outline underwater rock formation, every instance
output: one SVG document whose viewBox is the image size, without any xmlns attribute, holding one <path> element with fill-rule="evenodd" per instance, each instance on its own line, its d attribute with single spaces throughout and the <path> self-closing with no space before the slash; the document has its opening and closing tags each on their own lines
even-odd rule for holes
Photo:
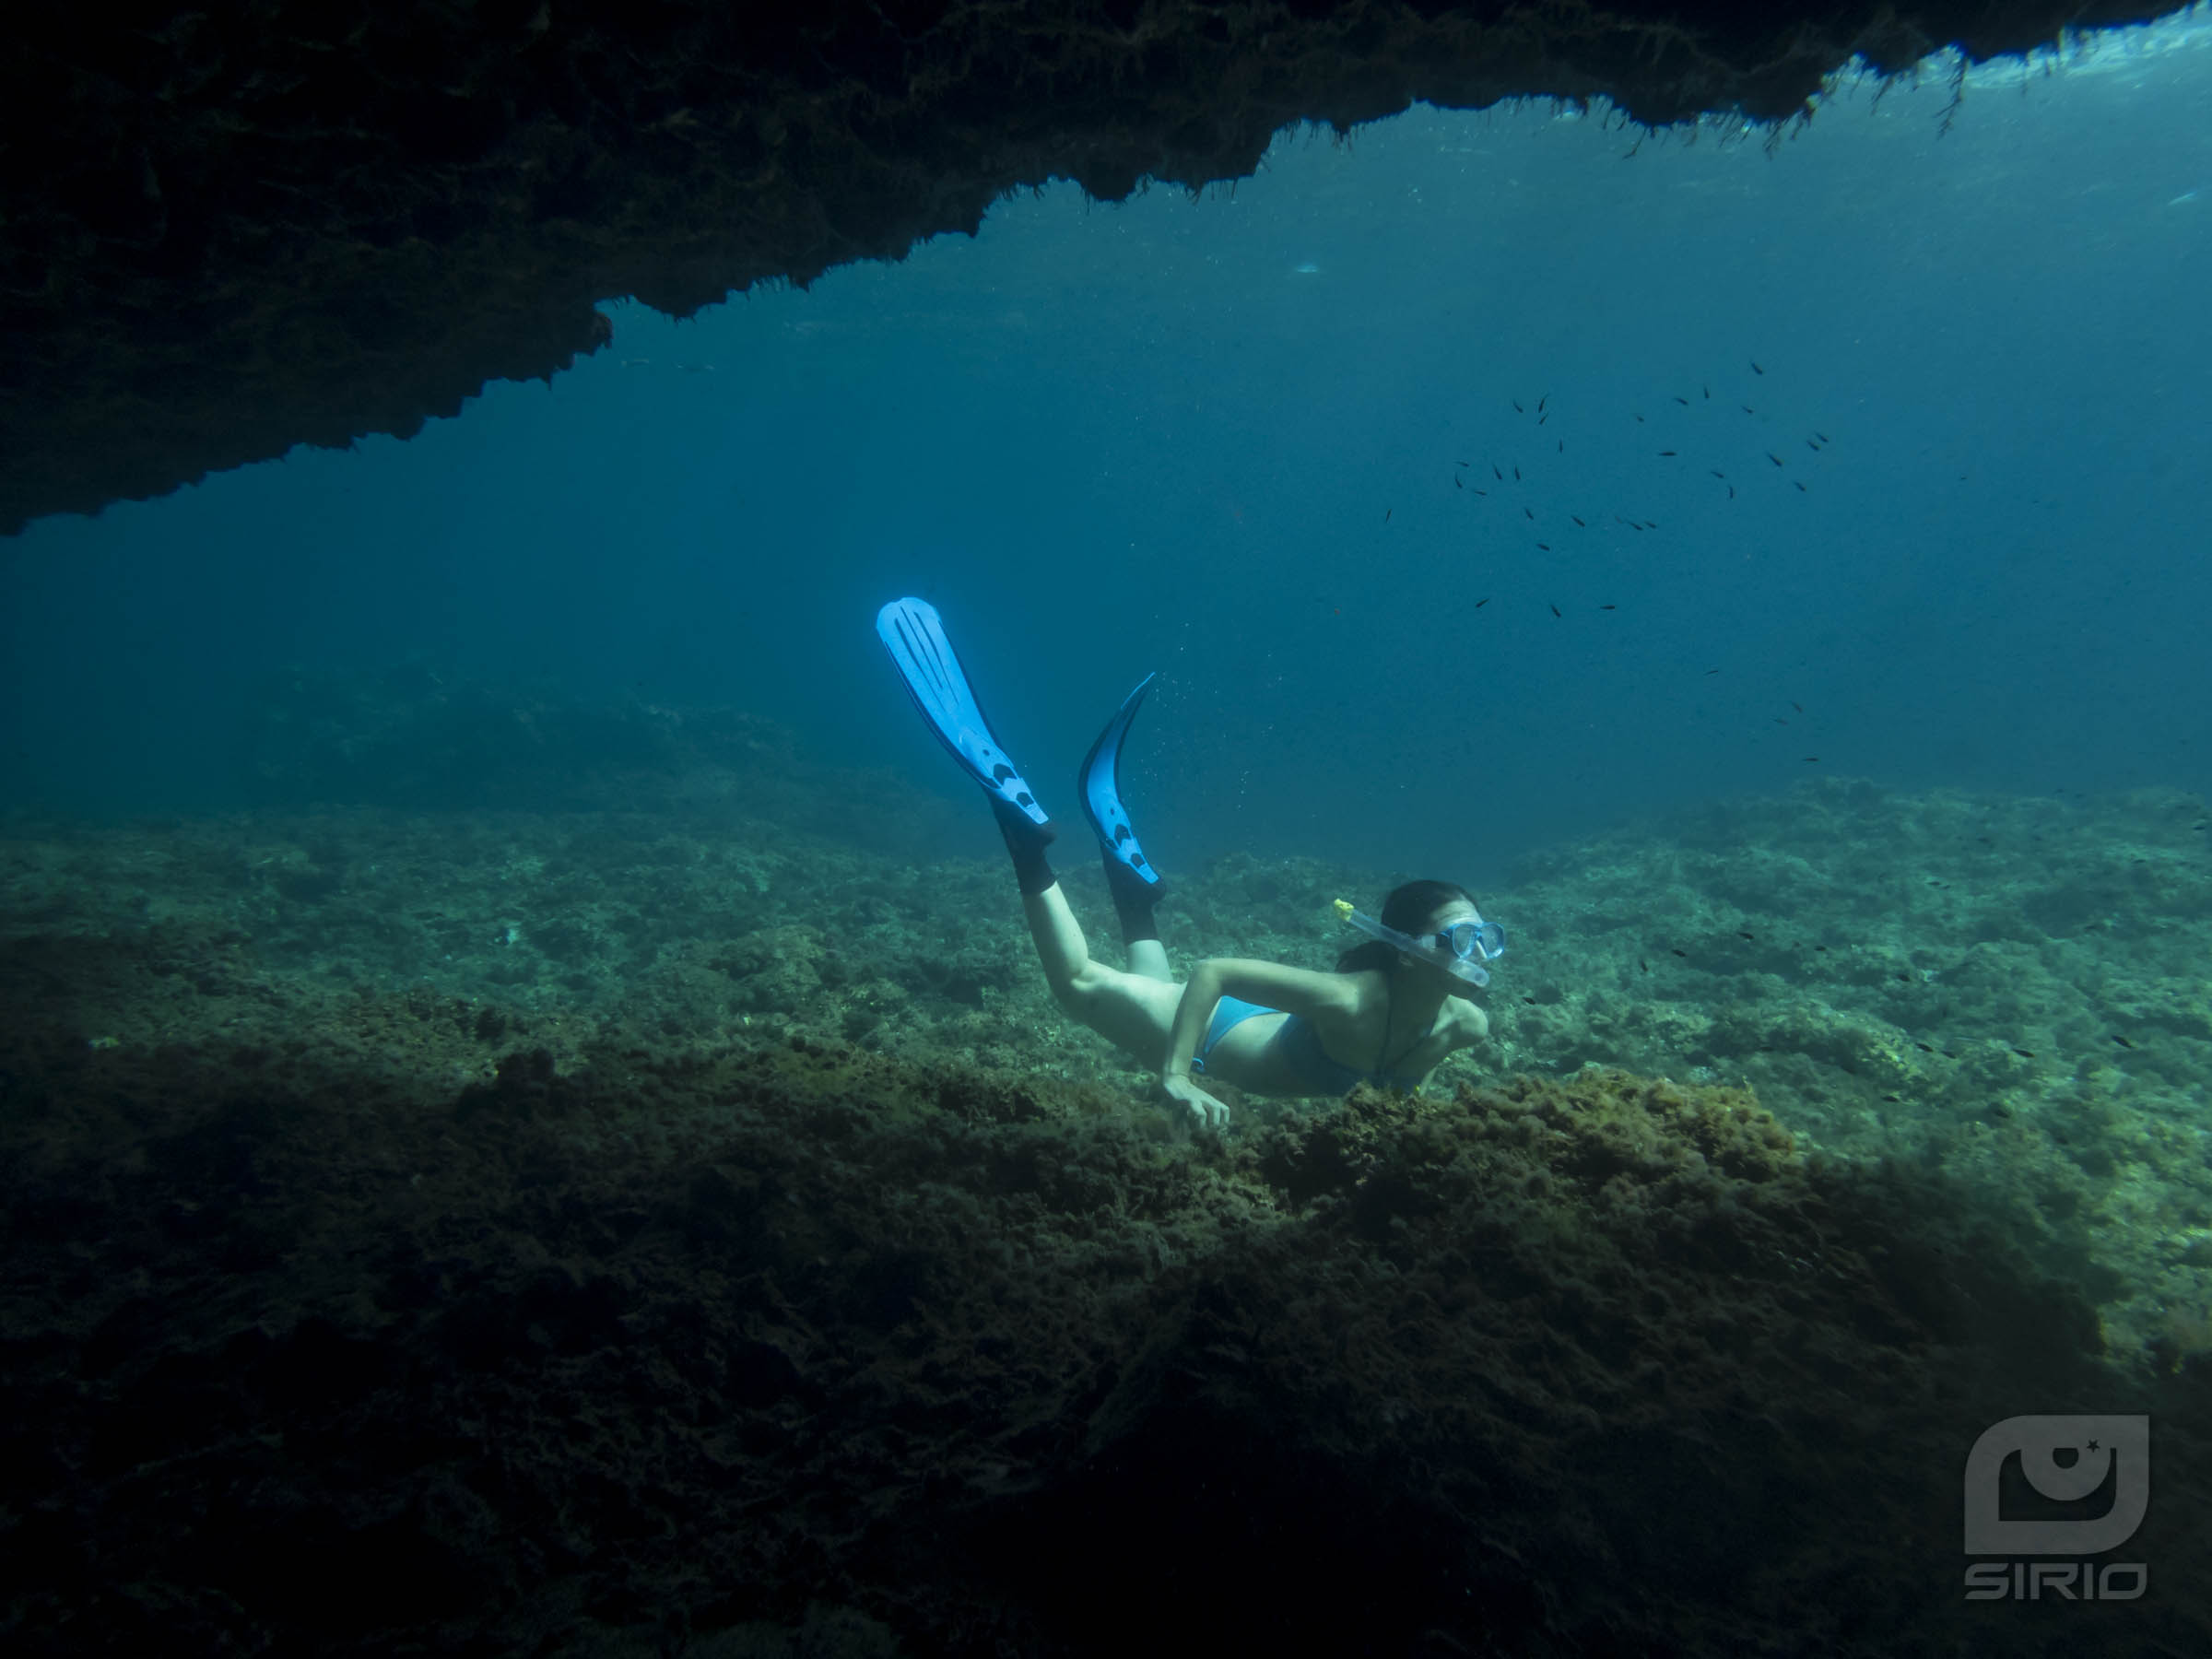
<svg viewBox="0 0 2212 1659">
<path fill-rule="evenodd" d="M 1275 132 L 1300 119 L 1347 127 L 1426 101 L 1471 108 L 1518 96 L 1609 100 L 1634 120 L 1664 124 L 1718 110 L 1784 122 L 1853 55 L 1894 71 L 1948 43 L 1977 59 L 2051 43 L 2062 29 L 2146 19 L 2170 6 L 2052 0 L 1532 6 L 1080 0 L 1010 7 L 961 4 L 598 6 L 522 0 L 452 8 L 219 0 L 190 7 L 48 6 L 12 21 L 0 88 L 0 535 L 40 515 L 162 493 L 213 470 L 378 432 L 408 436 L 494 379 L 548 376 L 610 337 L 596 300 L 627 295 L 680 315 L 765 279 L 805 283 L 845 260 L 900 257 L 920 237 L 973 229 L 1005 192 L 1063 176 L 1116 200 L 1147 177 L 1190 184 L 1248 174 Z"/>
<path fill-rule="evenodd" d="M 541 1050 L 508 1053 L 492 1079 L 437 1096 L 390 1065 L 337 1071 L 329 1046 L 95 1048 L 28 1024 L 1 1037 L 0 1213 L 7 1218 L 0 1400 L 11 1487 L 0 1529 L 0 1615 L 16 1651 L 1119 1653 L 1172 1623 L 1182 1646 L 1373 1653 L 2059 1653 L 2077 1635 L 2038 1607 L 1968 1606 L 1959 1599 L 1958 1466 L 1978 1430 L 2021 1405 L 2139 1409 L 2077 1291 L 2039 1278 L 1923 1178 L 1809 1162 L 1749 1097 L 1599 1072 L 1414 1100 L 1369 1091 L 1227 1144 L 1171 1145 L 1110 1090 L 890 1060 L 804 1040 L 701 1059 L 611 1046 L 565 1076 Z M 2202 1651 L 2201 1506 L 2166 1503 L 2137 1542 L 2163 1593 L 2126 1611 L 2141 1651 Z M 2159 1384 L 2161 1486 L 2202 1488 L 2207 1371 L 2195 1364 Z"/>
</svg>

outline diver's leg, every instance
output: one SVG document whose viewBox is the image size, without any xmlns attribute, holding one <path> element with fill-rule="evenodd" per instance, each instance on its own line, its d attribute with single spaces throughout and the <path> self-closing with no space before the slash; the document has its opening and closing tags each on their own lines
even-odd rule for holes
<svg viewBox="0 0 2212 1659">
<path fill-rule="evenodd" d="M 1156 874 L 1148 883 L 1129 867 L 1111 847 L 1103 851 L 1104 870 L 1131 972 L 1159 982 L 1172 982 L 1167 956 L 1159 936 L 1155 909 L 1165 889 Z"/>
<path fill-rule="evenodd" d="M 1181 988 L 1165 976 L 1165 955 L 1156 940 L 1150 941 L 1162 971 L 1158 977 L 1113 969 L 1090 958 L 1084 935 L 1057 883 L 1037 892 L 1023 891 L 1023 906 L 1040 959 L 1055 1002 L 1069 1014 L 1127 1052 L 1141 1064 L 1157 1065 L 1164 1053 L 1167 1036 L 1181 996 Z"/>
<path fill-rule="evenodd" d="M 1178 994 L 1149 921 L 1149 899 L 1139 902 L 1148 950 L 1140 948 L 1118 885 L 1116 902 L 1139 974 L 1125 974 L 1093 962 L 1050 866 L 1048 849 L 1058 832 L 992 735 L 934 606 L 911 596 L 886 604 L 877 614 L 877 629 L 919 712 L 968 774 L 983 789 L 1011 856 L 1038 950 L 1054 995 L 1064 1007 L 1148 1064 L 1158 1058 Z M 1120 744 L 1149 683 L 1149 678 L 1133 692 L 1085 761 L 1085 783 L 1098 778 L 1097 799 L 1086 798 L 1086 812 L 1110 854 L 1121 846 L 1124 878 L 1143 869 L 1143 860 L 1121 810 L 1113 781 Z M 1114 823 L 1100 821 L 1101 809 L 1114 816 Z M 1159 882 L 1154 877 L 1149 897 L 1156 900 Z M 1118 867 L 1109 856 L 1110 882 Z"/>
<path fill-rule="evenodd" d="M 1158 977 L 1113 969 L 1091 959 L 1083 934 L 1049 865 L 1047 850 L 1056 832 L 1050 825 L 1038 825 L 1020 810 L 1002 801 L 993 801 L 994 812 L 1012 858 L 1032 937 L 1056 1004 L 1146 1065 L 1159 1064 L 1180 996 L 1180 989 L 1167 977 L 1165 954 L 1155 936 L 1149 941 L 1161 971 Z"/>
<path fill-rule="evenodd" d="M 1049 865 L 1047 850 L 1058 832 L 1052 823 L 1040 824 L 1031 820 L 1025 813 L 1001 799 L 994 798 L 989 803 L 1012 860 L 1018 881 L 1025 899 L 1056 886 L 1057 877 Z"/>
<path fill-rule="evenodd" d="M 1088 954 L 1086 938 L 1059 886 L 1055 883 L 1040 892 L 1023 891 L 1023 907 L 1041 967 L 1054 999 L 1065 1007 L 1077 999 L 1078 982 L 1096 967 Z"/>
<path fill-rule="evenodd" d="M 1105 874 L 1131 972 L 1158 982 L 1173 982 L 1168 959 L 1159 936 L 1155 908 L 1165 890 L 1156 875 L 1148 883 L 1141 878 L 1109 846 L 1103 853 Z"/>
<path fill-rule="evenodd" d="M 1127 940 L 1126 950 L 1130 971 L 1135 974 L 1160 982 L 1172 983 L 1172 977 L 1165 949 L 1156 935 L 1150 938 Z"/>
</svg>

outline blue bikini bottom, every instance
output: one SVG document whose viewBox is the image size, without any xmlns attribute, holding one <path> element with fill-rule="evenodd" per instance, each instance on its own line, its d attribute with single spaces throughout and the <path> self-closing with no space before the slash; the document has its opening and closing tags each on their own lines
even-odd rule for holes
<svg viewBox="0 0 2212 1659">
<path fill-rule="evenodd" d="M 1342 1096 L 1361 1081 L 1405 1089 L 1417 1088 L 1427 1073 L 1407 1075 L 1372 1074 L 1344 1065 L 1326 1054 L 1311 1022 L 1300 1016 L 1288 1014 L 1270 1044 L 1311 1094 Z M 1281 1011 L 1224 994 L 1218 1001 L 1193 1068 L 1203 1072 L 1206 1056 L 1229 1030 L 1249 1018 Z"/>
</svg>

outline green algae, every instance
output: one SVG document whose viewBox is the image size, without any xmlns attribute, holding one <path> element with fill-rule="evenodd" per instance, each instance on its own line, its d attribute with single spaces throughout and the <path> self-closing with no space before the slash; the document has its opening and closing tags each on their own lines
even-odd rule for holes
<svg viewBox="0 0 2212 1659">
<path fill-rule="evenodd" d="M 323 1055 L 207 1050 L 190 1072 L 124 1045 L 75 1074 L 11 1051 L 10 1076 L 40 1077 L 49 1134 L 7 1130 L 11 1420 L 35 1422 L 54 1447 L 40 1488 L 200 1640 L 295 1641 L 359 1608 L 340 1591 L 341 1563 L 404 1563 L 408 1586 L 376 1610 L 383 1646 L 464 1646 L 644 1616 L 662 1651 L 711 1651 L 829 1601 L 930 1652 L 1094 1651 L 1159 1627 L 1403 1651 L 1423 1629 L 1503 1646 L 1622 1640 L 1679 1652 L 1805 1647 L 1841 1612 L 1818 1590 L 1841 1571 L 1864 1586 L 1847 1618 L 1866 1651 L 1943 1652 L 1964 1629 L 1922 1581 L 1952 1555 L 1958 1449 L 2018 1398 L 2112 1400 L 2125 1385 L 2080 1294 L 2044 1277 L 1936 1177 L 1811 1157 L 1749 1095 L 1603 1070 L 1410 1096 L 1371 1090 L 1230 1136 L 1170 1143 L 1117 1090 L 792 1037 L 773 1045 L 675 1055 L 608 1041 L 567 1068 L 531 1050 L 443 1098 L 362 1083 Z M 211 1510 L 227 1550 L 211 1568 L 169 1522 Z M 1207 1560 L 1216 1598 L 1146 1570 L 1162 1556 Z M 2180 1560 L 2202 1542 L 2176 1506 L 2146 1547 Z M 18 1610 L 34 1625 L 75 1603 L 60 1571 Z M 2157 1608 L 2158 1630 L 2183 1642 L 2197 1606 L 2184 1594 Z M 1701 1524 L 1652 1527 L 1691 1482 Z M 546 1596 L 575 1571 L 594 1584 L 587 1610 Z M 85 1628 L 124 1633 L 129 1615 L 112 1602 Z"/>
<path fill-rule="evenodd" d="M 1898 793 L 1830 780 L 1771 801 L 1716 805 L 1532 856 L 1482 900 L 1516 940 L 1487 998 L 1493 1041 L 1440 1067 L 1432 1089 L 1594 1066 L 1747 1089 L 1804 1143 L 1834 1156 L 1924 1164 L 1972 1187 L 2039 1259 L 2078 1278 L 2102 1305 L 2115 1341 L 2162 1354 L 2212 1315 L 2204 1240 L 2212 1230 L 2212 982 L 2202 967 L 2212 882 L 2204 811 L 2192 798 L 2151 792 L 2102 801 Z M 471 1081 L 520 1041 L 546 1048 L 563 1070 L 613 1042 L 667 1057 L 813 1041 L 1142 1095 L 1145 1073 L 1054 1006 L 1038 975 L 1015 895 L 997 859 L 906 861 L 759 821 L 665 813 L 443 817 L 365 811 L 186 821 L 0 842 L 0 916 L 21 1006 L 83 1044 L 158 1045 L 216 1030 L 271 1045 L 303 1043 Z M 1208 954 L 1258 955 L 1324 969 L 1346 942 L 1327 901 L 1382 890 L 1393 877 L 1239 853 L 1179 877 L 1162 926 L 1177 970 Z M 1109 960 L 1104 886 L 1090 863 L 1070 859 L 1062 879 Z M 1264 1125 L 1307 1107 L 1237 1099 L 1240 1123 Z"/>
</svg>

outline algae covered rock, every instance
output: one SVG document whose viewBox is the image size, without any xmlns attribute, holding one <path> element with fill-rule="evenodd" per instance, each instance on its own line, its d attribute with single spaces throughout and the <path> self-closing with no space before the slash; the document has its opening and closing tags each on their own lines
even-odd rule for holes
<svg viewBox="0 0 2212 1659">
<path fill-rule="evenodd" d="M 11 1218 L 5 1418 L 39 1441 L 0 1540 L 25 1549 L 60 1514 L 135 1591 L 120 1602 L 60 1559 L 11 1591 L 11 1629 L 126 1646 L 189 1607 L 178 1648 L 569 1652 L 619 1639 L 640 1651 L 711 1652 L 835 1606 L 915 1653 L 1127 1651 L 1171 1625 L 1182 1640 L 1347 1652 L 1956 1651 L 1957 1465 L 1977 1432 L 2020 1400 L 2124 1399 L 2086 1302 L 1979 1234 L 1940 1185 L 1805 1158 L 1750 1096 L 1599 1071 L 1427 1098 L 1362 1091 L 1238 1140 L 1164 1141 L 1156 1113 L 1112 1089 L 957 1065 L 918 1065 L 801 1035 L 748 1051 L 516 1053 L 455 1096 L 366 1093 L 293 1057 L 206 1050 L 149 1097 L 117 1052 L 64 1068 L 21 1048 L 6 1056 L 28 1111 L 0 1147 L 0 1207 Z M 2178 1596 L 2142 1616 L 2176 1652 L 2192 1647 L 2195 1604 Z M 2179 1561 L 2204 1541 L 2172 1505 L 2144 1546 Z M 2185 1485 L 2202 1462 L 2177 1431 L 2160 1467 Z M 2006 1653 L 2039 1653 L 2027 1624 L 1997 1623 Z M 408 1594 L 364 1601 L 362 1572 L 404 1581 Z"/>
</svg>

